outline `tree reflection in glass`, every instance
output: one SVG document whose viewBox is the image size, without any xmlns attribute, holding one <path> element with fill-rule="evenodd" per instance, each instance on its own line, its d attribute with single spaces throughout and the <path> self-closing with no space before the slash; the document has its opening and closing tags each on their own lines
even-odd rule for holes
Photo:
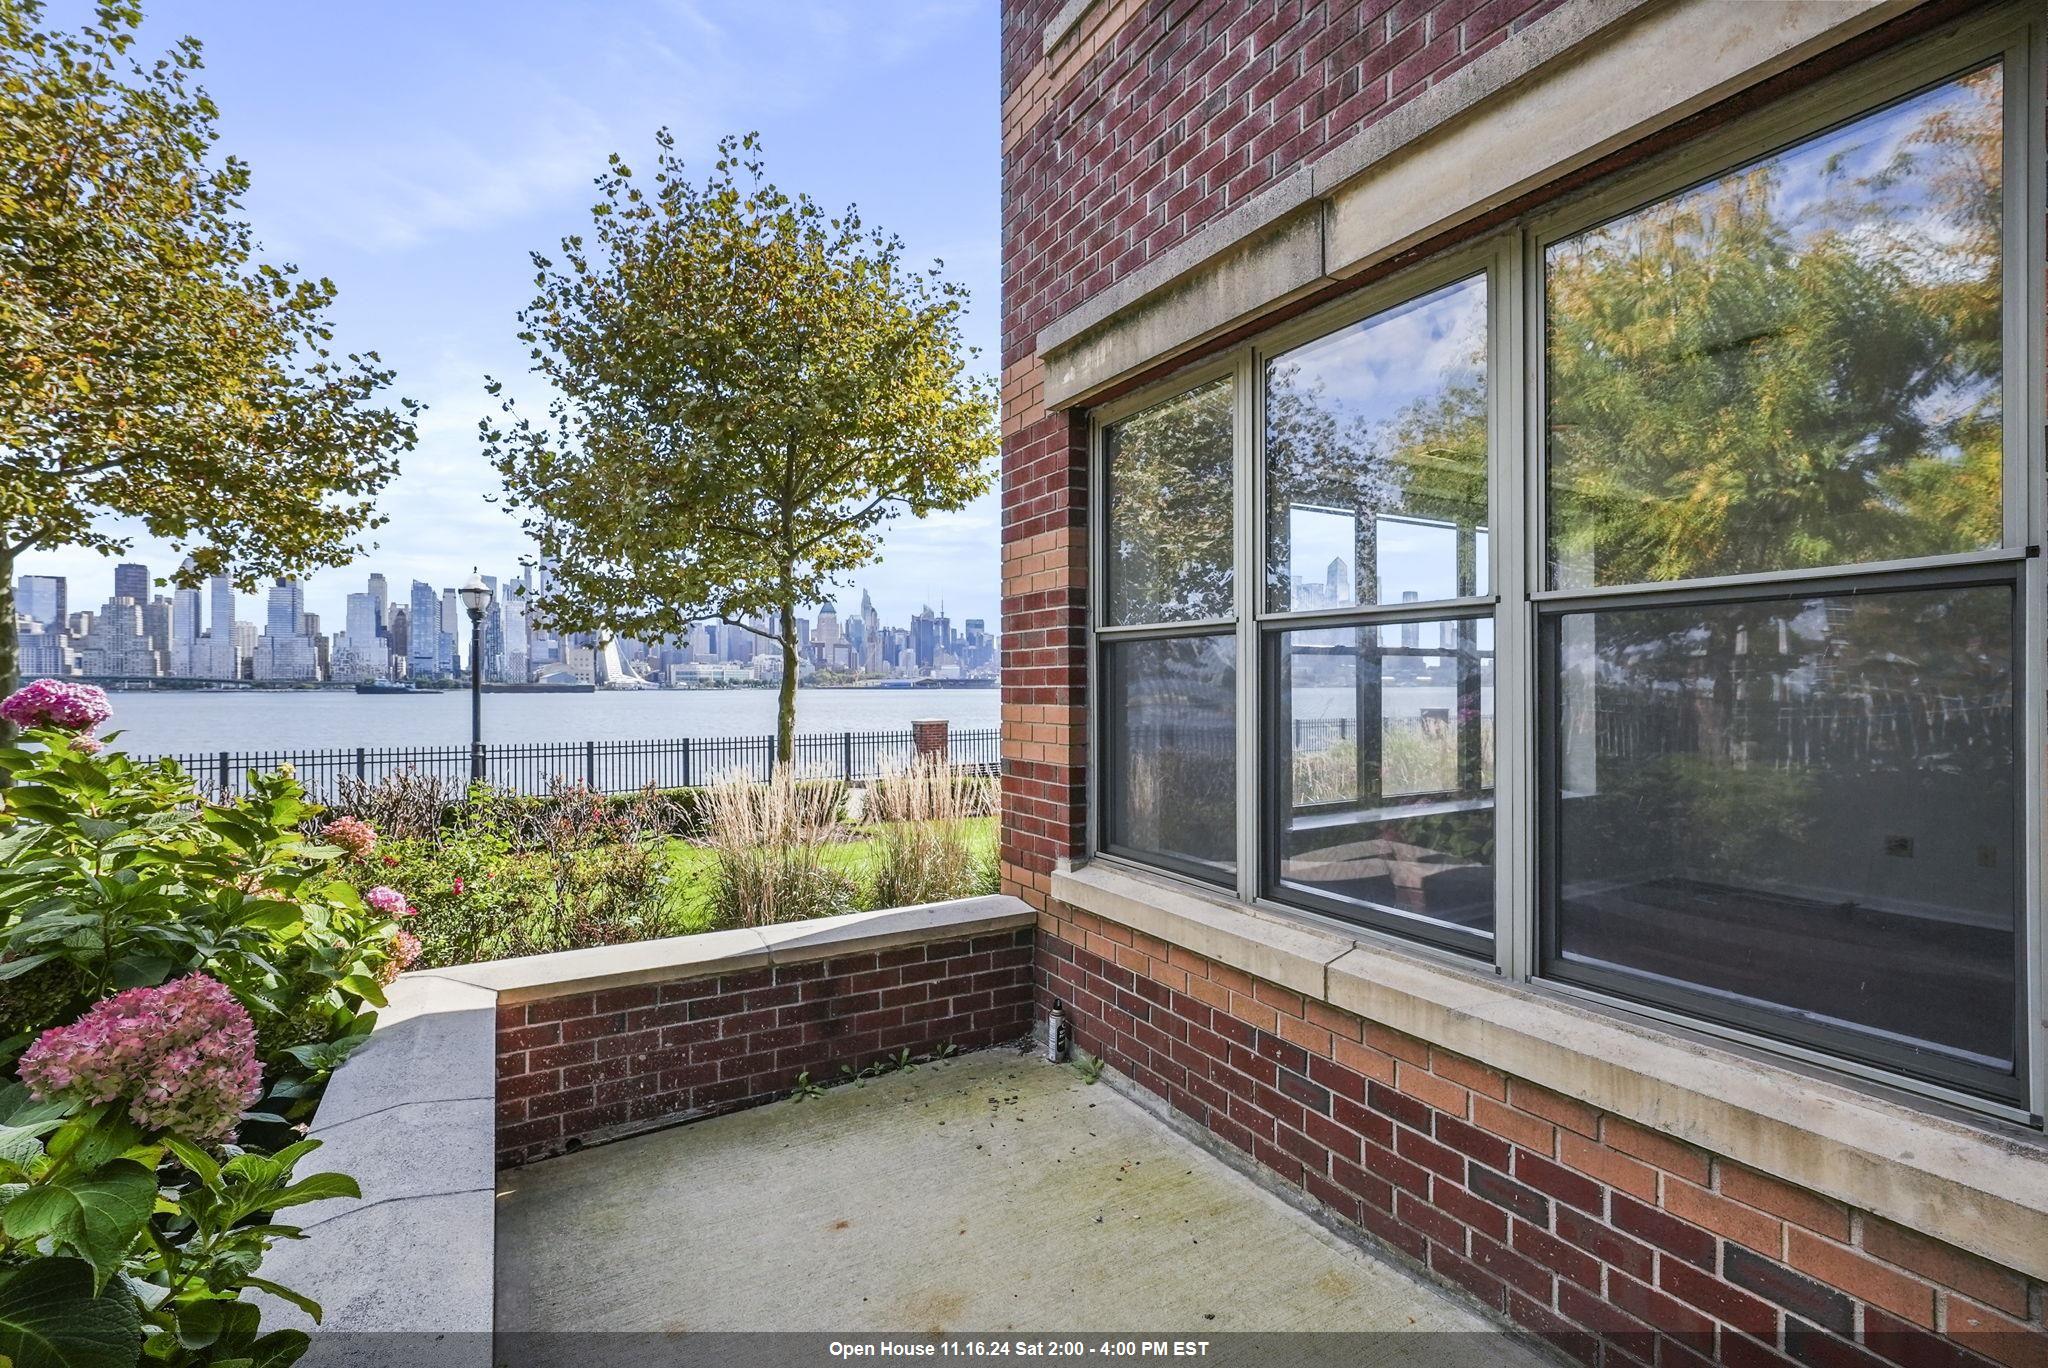
<svg viewBox="0 0 2048 1368">
<path fill-rule="evenodd" d="M 1267 598 L 1270 610 L 1280 611 L 1446 599 L 1486 592 L 1487 571 L 1480 550 L 1487 505 L 1485 369 L 1487 308 L 1485 278 L 1475 276 L 1385 311 L 1271 359 L 1266 368 Z"/>
<path fill-rule="evenodd" d="M 1982 549 L 2001 542 L 2001 70 L 1994 65 L 1939 86 L 1547 248 L 1545 263 L 1550 582 L 1556 588 L 1582 588 L 1888 560 Z"/>
<path fill-rule="evenodd" d="M 1223 618 L 1234 615 L 1232 536 L 1232 383 L 1225 378 L 1167 400 L 1109 426 L 1104 434 L 1107 494 L 1107 622 L 1112 625 L 1161 623 Z"/>
</svg>

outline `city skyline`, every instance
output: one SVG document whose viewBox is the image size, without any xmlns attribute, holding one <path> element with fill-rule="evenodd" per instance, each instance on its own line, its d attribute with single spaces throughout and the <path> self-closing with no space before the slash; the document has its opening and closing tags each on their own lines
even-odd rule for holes
<svg viewBox="0 0 2048 1368">
<path fill-rule="evenodd" d="M 171 586 L 146 562 L 122 561 L 112 565 L 105 598 L 65 577 L 24 572 L 16 583 L 23 675 L 269 682 L 364 683 L 386 679 L 460 680 L 469 667 L 471 629 L 455 586 L 370 570 L 336 619 L 308 609 L 303 581 L 278 576 L 257 595 L 241 593 L 226 576 L 213 576 L 200 586 Z M 780 648 L 762 631 L 706 620 L 679 637 L 653 641 L 586 633 L 557 634 L 532 618 L 527 603 L 547 572 L 523 566 L 511 575 L 479 574 L 491 594 L 480 627 L 485 681 L 509 684 L 591 682 L 630 687 L 764 682 L 781 674 Z M 842 614 L 835 599 L 812 605 L 797 620 L 801 672 L 874 679 L 993 677 L 997 638 L 980 616 L 958 619 L 924 601 L 904 626 L 885 625 L 869 591 L 862 589 L 857 610 Z"/>
</svg>

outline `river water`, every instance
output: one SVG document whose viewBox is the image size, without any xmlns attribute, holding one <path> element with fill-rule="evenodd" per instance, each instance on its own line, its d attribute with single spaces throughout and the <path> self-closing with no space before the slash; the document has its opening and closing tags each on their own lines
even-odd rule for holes
<svg viewBox="0 0 2048 1368">
<path fill-rule="evenodd" d="M 122 748 L 140 754 L 466 745 L 470 738 L 470 697 L 461 691 L 419 695 L 361 696 L 349 691 L 270 691 L 115 692 L 109 729 L 119 728 Z M 771 688 L 542 694 L 485 694 L 482 703 L 484 741 L 489 744 L 599 741 L 769 735 L 775 731 L 776 693 Z M 843 689 L 799 689 L 796 720 L 798 732 L 907 731 L 914 719 L 943 718 L 956 730 L 995 728 L 1001 723 L 999 689 Z"/>
</svg>

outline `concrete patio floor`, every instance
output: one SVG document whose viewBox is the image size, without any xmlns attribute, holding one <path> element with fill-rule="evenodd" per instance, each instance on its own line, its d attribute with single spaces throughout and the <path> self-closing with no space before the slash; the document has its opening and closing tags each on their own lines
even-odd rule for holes
<svg viewBox="0 0 2048 1368">
<path fill-rule="evenodd" d="M 1400 1269 L 1333 1234 L 1107 1085 L 1088 1085 L 1075 1070 L 1005 1049 L 932 1064 L 798 1103 L 784 1102 L 595 1148 L 499 1175 L 497 1324 L 501 1338 L 534 1331 L 716 1331 L 935 1332 L 1152 1331 L 1189 1335 L 1233 1331 L 1491 1331 L 1492 1323 Z M 1516 1341 L 1488 1336 L 1488 1362 L 1532 1365 L 1549 1361 Z M 1410 1360 L 1390 1335 L 1352 1362 Z"/>
</svg>

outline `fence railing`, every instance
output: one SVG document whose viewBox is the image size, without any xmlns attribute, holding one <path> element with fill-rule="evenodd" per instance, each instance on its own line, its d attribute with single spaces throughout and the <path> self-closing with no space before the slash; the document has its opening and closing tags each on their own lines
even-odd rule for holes
<svg viewBox="0 0 2048 1368">
<path fill-rule="evenodd" d="M 582 783 L 601 793 L 627 793 L 652 785 L 665 788 L 699 786 L 735 773 L 765 781 L 777 767 L 774 736 L 709 736 L 676 739 L 488 744 L 482 747 L 484 781 L 498 788 L 525 794 L 544 794 L 555 782 Z M 185 769 L 204 792 L 246 793 L 250 770 L 265 771 L 289 762 L 311 796 L 331 799 L 344 778 L 372 782 L 403 772 L 436 777 L 459 790 L 469 782 L 472 756 L 468 745 L 420 747 L 198 752 L 136 757 L 145 760 L 169 758 Z M 794 764 L 800 773 L 857 781 L 877 778 L 888 766 L 908 764 L 917 753 L 913 731 L 803 733 L 793 738 Z M 994 728 L 950 731 L 946 745 L 951 764 L 963 770 L 993 774 L 1000 764 L 1000 731 Z"/>
</svg>

